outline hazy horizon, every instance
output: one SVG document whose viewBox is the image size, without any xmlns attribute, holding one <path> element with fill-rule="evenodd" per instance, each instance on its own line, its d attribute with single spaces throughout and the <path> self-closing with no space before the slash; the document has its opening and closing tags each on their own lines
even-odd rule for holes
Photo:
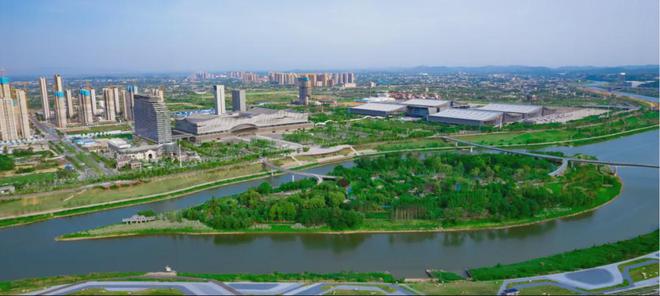
<svg viewBox="0 0 660 296">
<path fill-rule="evenodd" d="M 329 70 L 334 69 L 361 70 L 425 66 L 470 67 L 519 65 L 540 67 L 651 65 L 659 64 L 659 3 L 655 0 L 628 0 L 528 1 L 520 0 L 416 1 L 333 1 L 329 2 L 301 1 L 153 1 L 88 1 L 78 0 L 44 1 L 7 1 L 0 13 L 0 25 L 4 28 L 6 44 L 0 47 L 0 66 L 10 75 L 49 75 L 53 73 L 98 75 L 124 73 L 167 73 L 201 71 Z"/>
</svg>

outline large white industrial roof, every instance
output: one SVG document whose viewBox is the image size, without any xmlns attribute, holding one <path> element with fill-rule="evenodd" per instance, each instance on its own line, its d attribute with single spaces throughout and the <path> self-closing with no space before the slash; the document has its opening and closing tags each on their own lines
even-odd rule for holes
<svg viewBox="0 0 660 296">
<path fill-rule="evenodd" d="M 372 103 L 368 103 L 354 107 L 351 108 L 355 109 L 366 110 L 375 111 L 392 112 L 401 110 L 405 108 L 405 106 L 396 104 L 373 103 Z"/>
<path fill-rule="evenodd" d="M 495 119 L 503 114 L 500 112 L 486 111 L 471 109 L 459 109 L 452 108 L 444 110 L 437 113 L 429 115 L 430 117 L 449 118 L 482 121 L 487 121 Z"/>
<path fill-rule="evenodd" d="M 541 110 L 542 106 L 530 105 L 503 104 L 493 103 L 477 108 L 481 110 L 494 111 L 509 113 L 520 113 L 524 114 L 537 112 Z"/>
<path fill-rule="evenodd" d="M 439 107 L 451 103 L 448 101 L 442 100 L 422 99 L 412 99 L 402 102 L 401 103 L 401 104 L 409 106 L 415 106 L 434 107 Z"/>
</svg>

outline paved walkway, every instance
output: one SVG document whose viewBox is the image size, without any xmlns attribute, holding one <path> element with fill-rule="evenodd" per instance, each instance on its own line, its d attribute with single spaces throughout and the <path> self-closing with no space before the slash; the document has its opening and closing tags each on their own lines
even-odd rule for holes
<svg viewBox="0 0 660 296">
<path fill-rule="evenodd" d="M 178 290 L 187 295 L 324 295 L 336 290 L 372 291 L 390 295 L 414 295 L 415 293 L 395 284 L 381 283 L 323 283 L 269 282 L 260 283 L 252 282 L 218 282 L 214 281 L 204 282 L 173 282 L 151 281 L 90 281 L 66 285 L 61 285 L 30 293 L 27 295 L 64 295 L 91 289 L 102 289 L 110 291 L 138 291 L 148 289 L 173 289 Z"/>
<path fill-rule="evenodd" d="M 580 294 L 593 294 L 592 290 L 601 290 L 600 293 L 607 294 L 651 285 L 659 283 L 659 278 L 644 280 L 635 283 L 630 275 L 630 270 L 648 265 L 659 263 L 660 251 L 649 254 L 628 260 L 594 268 L 571 272 L 522 278 L 505 280 L 498 291 L 498 295 L 501 295 L 505 289 L 510 288 L 522 289 L 534 287 L 547 286 L 553 286 L 565 289 Z M 620 265 L 642 259 L 648 259 L 648 260 L 627 266 L 622 271 L 618 270 Z M 615 287 L 626 283 L 628 284 L 623 287 Z"/>
</svg>

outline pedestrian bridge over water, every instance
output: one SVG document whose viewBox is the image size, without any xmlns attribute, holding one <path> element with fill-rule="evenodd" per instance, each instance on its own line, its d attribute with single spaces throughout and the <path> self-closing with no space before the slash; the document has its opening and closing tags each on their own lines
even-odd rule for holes
<svg viewBox="0 0 660 296">
<path fill-rule="evenodd" d="M 561 166 L 555 171 L 549 174 L 552 176 L 557 176 L 562 174 L 571 162 L 576 163 L 585 163 L 607 165 L 618 167 L 627 167 L 660 168 L 657 164 L 645 164 L 622 162 L 605 161 L 556 156 L 552 155 L 534 153 L 522 151 L 510 150 L 466 141 L 446 136 L 442 136 L 441 138 L 447 141 L 454 142 L 458 145 L 459 144 L 490 150 L 497 151 L 505 153 L 523 155 L 532 157 L 549 159 L 562 162 Z"/>
<path fill-rule="evenodd" d="M 317 183 L 321 183 L 324 179 L 337 179 L 337 177 L 335 176 L 325 175 L 306 172 L 290 170 L 276 165 L 270 162 L 266 158 L 262 158 L 261 163 L 266 167 L 276 171 L 279 171 L 290 174 L 295 175 L 306 177 L 311 177 L 317 179 Z"/>
</svg>

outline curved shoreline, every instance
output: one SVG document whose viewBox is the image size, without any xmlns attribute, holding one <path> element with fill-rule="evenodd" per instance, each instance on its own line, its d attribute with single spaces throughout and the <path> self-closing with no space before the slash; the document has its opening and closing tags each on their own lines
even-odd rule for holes
<svg viewBox="0 0 660 296">
<path fill-rule="evenodd" d="M 184 197 L 188 195 L 206 190 L 214 189 L 229 185 L 267 178 L 270 174 L 264 172 L 254 174 L 219 180 L 214 182 L 199 184 L 168 192 L 154 194 L 137 198 L 129 198 L 98 204 L 92 204 L 72 208 L 52 210 L 20 215 L 4 217 L 0 217 L 0 229 L 8 227 L 25 225 L 45 221 L 51 219 L 92 213 L 107 210 L 132 206 L 173 199 Z M 588 144 L 602 140 L 607 140 L 652 130 L 660 127 L 660 125 L 653 125 L 607 135 L 576 139 L 539 143 L 504 145 L 495 145 L 495 147 L 518 148 L 528 148 L 557 145 L 586 142 L 582 144 Z M 385 151 L 378 151 L 366 154 L 352 155 L 322 163 L 314 163 L 293 167 L 292 170 L 313 168 L 334 163 L 352 160 L 358 157 L 394 153 L 433 151 L 465 149 L 467 147 L 457 146 L 450 146 L 446 147 L 412 148 L 408 149 Z M 14 219 L 20 220 L 24 219 L 28 220 L 3 225 L 1 222 Z M 273 175 L 282 175 L 282 173 L 277 173 Z M 97 207 L 103 207 L 99 209 L 94 209 Z M 66 213 L 71 211 L 75 213 Z"/>
<path fill-rule="evenodd" d="M 573 217 L 592 212 L 597 210 L 609 204 L 618 198 L 621 194 L 625 185 L 617 174 L 616 178 L 619 183 L 619 189 L 617 193 L 606 201 L 600 204 L 590 208 L 560 216 L 542 219 L 537 221 L 504 223 L 503 225 L 467 227 L 457 227 L 429 229 L 412 229 L 390 230 L 356 230 L 334 231 L 267 231 L 221 231 L 199 232 L 171 231 L 164 231 L 160 233 L 152 233 L 148 234 L 135 232 L 122 233 L 102 235 L 86 237 L 78 237 L 64 238 L 59 236 L 54 239 L 57 241 L 72 241 L 87 240 L 106 239 L 128 237 L 153 236 L 176 235 L 210 236 L 223 235 L 280 235 L 284 234 L 299 235 L 331 235 L 374 234 L 420 233 L 440 233 L 463 232 L 468 232 L 490 230 L 497 230 L 514 228 L 546 223 L 551 221 Z"/>
</svg>

